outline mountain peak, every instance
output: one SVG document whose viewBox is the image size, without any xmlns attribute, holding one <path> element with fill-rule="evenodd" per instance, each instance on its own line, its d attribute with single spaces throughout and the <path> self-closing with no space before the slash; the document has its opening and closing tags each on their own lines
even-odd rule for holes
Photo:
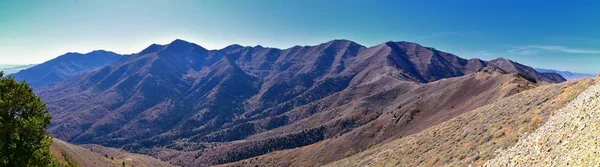
<svg viewBox="0 0 600 167">
<path fill-rule="evenodd" d="M 139 55 L 143 55 L 151 53 L 160 51 L 161 50 L 165 47 L 164 45 L 154 44 L 153 44 L 149 46 L 137 54 Z"/>
<path fill-rule="evenodd" d="M 353 41 L 345 39 L 335 39 L 328 42 L 329 43 L 348 43 L 350 42 L 355 43 Z"/>
<path fill-rule="evenodd" d="M 490 61 L 489 60 L 489 64 L 491 64 L 494 66 L 504 69 L 505 71 L 514 72 L 518 71 L 516 64 L 511 60 L 501 57 L 494 59 Z"/>
<path fill-rule="evenodd" d="M 357 43 L 353 41 L 344 39 L 335 39 L 322 44 L 320 45 L 329 47 L 344 48 L 355 48 L 353 49 L 364 47 L 364 46 Z"/>
<path fill-rule="evenodd" d="M 237 44 L 234 44 L 227 46 L 221 50 L 232 50 L 237 49 L 244 48 L 244 46 Z"/>
<path fill-rule="evenodd" d="M 84 55 L 82 53 L 76 52 L 68 52 L 66 53 L 61 55 L 56 58 L 58 58 L 68 56 L 66 57 L 70 56 L 79 55 Z"/>
<path fill-rule="evenodd" d="M 168 48 L 174 48 L 172 49 L 178 50 L 188 48 L 198 48 L 202 50 L 207 50 L 201 46 L 194 43 L 189 42 L 184 40 L 178 39 L 177 39 L 173 41 L 166 46 Z"/>
<path fill-rule="evenodd" d="M 388 41 L 388 43 L 393 43 L 399 45 L 406 45 L 404 46 L 409 45 L 415 45 L 422 46 L 418 44 L 418 43 L 406 41 Z"/>
<path fill-rule="evenodd" d="M 94 50 L 88 53 L 86 53 L 86 55 L 99 54 L 103 54 L 103 55 L 107 54 L 111 54 L 112 55 L 117 54 L 117 53 L 110 51 L 99 49 L 101 50 Z"/>
<path fill-rule="evenodd" d="M 501 57 L 499 57 L 490 61 L 506 62 L 512 62 L 514 61 Z"/>
<path fill-rule="evenodd" d="M 200 47 L 200 46 L 194 43 L 189 42 L 181 39 L 175 39 L 175 40 L 168 44 L 168 46 L 196 46 Z"/>
<path fill-rule="evenodd" d="M 190 42 L 180 39 L 176 39 L 174 40 L 169 44 L 180 43 L 185 43 L 190 44 Z"/>
<path fill-rule="evenodd" d="M 384 44 L 391 47 L 395 47 L 406 48 L 413 46 L 416 47 L 425 47 L 417 43 L 405 41 L 387 41 L 389 42 L 385 42 Z M 428 48 L 430 47 L 426 47 L 424 48 Z M 432 47 L 431 49 L 433 49 Z"/>
<path fill-rule="evenodd" d="M 333 45 L 340 45 L 357 46 L 364 47 L 364 46 L 357 43 L 353 41 L 344 39 L 336 39 L 332 40 L 326 43 L 326 44 Z"/>
</svg>

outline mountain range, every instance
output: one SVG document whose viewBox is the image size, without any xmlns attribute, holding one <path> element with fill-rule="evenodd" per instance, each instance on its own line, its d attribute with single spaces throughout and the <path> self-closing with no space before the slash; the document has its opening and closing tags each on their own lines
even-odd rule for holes
<svg viewBox="0 0 600 167">
<path fill-rule="evenodd" d="M 18 80 L 27 81 L 30 86 L 37 87 L 49 85 L 60 82 L 72 77 L 107 65 L 113 62 L 126 57 L 126 55 L 120 55 L 112 52 L 101 50 L 97 50 L 86 54 L 76 53 L 67 53 L 56 58 L 35 66 L 18 71 L 12 75 Z"/>
<path fill-rule="evenodd" d="M 368 47 L 346 40 L 335 40 L 313 46 L 296 46 L 285 49 L 233 45 L 217 50 L 210 50 L 180 39 L 165 45 L 154 44 L 136 54 L 120 55 L 104 51 L 99 51 L 73 56 L 64 55 L 28 70 L 30 76 L 57 76 L 36 82 L 30 78 L 36 92 L 46 102 L 54 118 L 48 130 L 56 137 L 77 144 L 97 144 L 150 155 L 175 165 L 188 166 L 199 166 L 223 164 L 230 162 L 284 165 L 322 165 L 342 159 L 370 147 L 417 133 L 477 108 L 542 85 L 566 81 L 563 77 L 555 73 L 546 73 L 507 59 L 500 58 L 489 61 L 468 59 L 410 42 L 386 42 L 379 45 Z M 243 160 L 260 156 L 269 161 Z M 95 61 L 82 61 L 86 57 L 95 57 Z M 273 154 L 278 150 L 285 150 L 285 154 Z M 17 78 L 29 75 L 16 73 Z"/>
<path fill-rule="evenodd" d="M 596 75 L 584 73 L 578 73 L 574 72 L 566 71 L 553 70 L 549 69 L 535 68 L 536 71 L 547 73 L 556 73 L 560 75 L 564 78 L 568 80 L 572 80 L 584 78 L 592 78 L 596 76 Z"/>
</svg>

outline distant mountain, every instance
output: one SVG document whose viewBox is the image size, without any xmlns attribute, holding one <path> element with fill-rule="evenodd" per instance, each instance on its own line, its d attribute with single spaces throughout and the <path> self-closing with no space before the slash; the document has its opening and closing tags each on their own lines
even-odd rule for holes
<svg viewBox="0 0 600 167">
<path fill-rule="evenodd" d="M 68 53 L 43 63 L 18 72 L 12 75 L 18 80 L 23 80 L 28 82 L 31 86 L 36 87 L 48 85 L 60 82 L 83 73 L 95 70 L 101 67 L 103 67 L 113 62 L 121 59 L 125 57 L 124 55 L 120 55 L 109 51 L 98 50 L 86 54 L 76 53 Z"/>
<path fill-rule="evenodd" d="M 578 73 L 566 71 L 553 70 L 549 69 L 536 68 L 535 70 L 540 72 L 547 73 L 556 73 L 560 75 L 566 79 L 569 80 L 579 79 L 584 78 L 592 78 L 596 76 L 597 75 L 592 74 L 582 73 Z"/>
<path fill-rule="evenodd" d="M 28 68 L 35 66 L 35 64 L 32 64 L 28 65 L 0 65 L 0 71 L 3 71 L 5 75 L 7 75 L 15 73 Z"/>
<path fill-rule="evenodd" d="M 237 161 L 269 153 L 273 151 L 301 147 L 310 149 L 326 140 L 335 143 L 327 147 L 333 151 L 313 152 L 324 158 L 311 160 L 307 166 L 313 166 L 343 158 L 343 152 L 367 148 L 369 143 L 352 141 L 352 137 L 360 137 L 374 144 L 416 132 L 470 110 L 542 84 L 565 81 L 559 74 L 541 73 L 530 67 L 502 58 L 490 61 L 475 59 L 463 59 L 455 55 L 409 42 L 388 42 L 368 48 L 348 40 L 334 40 L 314 46 L 296 46 L 285 49 L 233 45 L 217 50 L 208 50 L 198 45 L 181 40 L 176 40 L 166 45 L 152 45 L 138 53 L 113 62 L 108 65 L 51 86 L 38 88 L 36 92 L 47 102 L 54 118 L 49 130 L 55 137 L 76 143 L 92 143 L 146 153 L 167 160 L 175 165 L 190 166 L 214 165 Z M 380 127 L 389 130 L 370 135 L 369 127 Z M 436 105 L 425 105 L 435 100 Z"/>
<path fill-rule="evenodd" d="M 566 79 L 559 75 L 560 74 L 550 72 L 546 73 L 536 71 L 534 68 L 517 63 L 507 59 L 502 58 L 498 58 L 490 61 L 489 66 L 497 67 L 506 71 L 507 72 L 512 73 L 516 73 L 520 74 L 529 79 L 533 81 L 555 82 L 559 82 L 566 81 Z"/>
</svg>

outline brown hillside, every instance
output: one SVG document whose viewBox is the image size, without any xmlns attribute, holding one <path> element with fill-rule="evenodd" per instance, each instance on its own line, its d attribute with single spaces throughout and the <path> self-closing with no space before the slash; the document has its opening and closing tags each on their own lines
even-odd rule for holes
<svg viewBox="0 0 600 167">
<path fill-rule="evenodd" d="M 121 167 L 123 162 L 125 162 L 126 166 L 147 167 L 166 167 L 171 165 L 146 155 L 135 154 L 111 148 L 105 148 L 107 147 L 89 145 L 84 147 L 71 144 L 54 138 L 50 149 L 52 154 L 58 162 L 65 166 L 70 166 L 74 167 L 78 166 L 83 167 Z"/>
<path fill-rule="evenodd" d="M 528 89 L 536 87 L 536 85 L 528 80 L 517 75 L 506 73 L 498 68 L 485 68 L 481 71 L 470 75 L 442 80 L 426 84 L 399 84 L 388 89 L 381 89 L 377 92 L 350 103 L 342 109 L 336 109 L 321 113 L 298 122 L 298 125 L 309 125 L 327 121 L 331 125 L 342 126 L 349 123 L 344 121 L 352 118 L 369 116 L 360 109 L 367 109 L 372 113 L 377 113 L 371 122 L 360 124 L 356 123 L 349 125 L 357 126 L 354 130 L 335 136 L 318 143 L 297 149 L 282 151 L 229 165 L 236 166 L 242 164 L 256 164 L 260 166 L 306 166 L 323 165 L 347 157 L 378 144 L 412 134 L 452 118 L 460 114 Z M 272 136 L 276 134 L 285 132 L 285 128 L 271 130 L 268 134 Z M 342 115 L 342 119 L 327 120 L 331 115 Z"/>
<path fill-rule="evenodd" d="M 517 144 L 510 148 L 500 152 L 495 158 L 487 162 L 484 166 L 600 166 L 600 125 L 600 84 L 595 84 L 582 93 L 574 100 L 565 107 L 559 110 L 555 111 L 548 121 L 529 135 L 522 137 Z"/>
<path fill-rule="evenodd" d="M 546 121 L 552 112 L 566 105 L 591 85 L 598 81 L 591 79 L 572 81 L 560 84 L 546 85 L 505 98 L 492 104 L 481 107 L 463 114 L 426 130 L 367 150 L 345 159 L 329 164 L 329 166 L 395 166 L 401 164 L 407 166 L 442 166 L 446 165 L 455 166 L 482 165 L 487 160 L 494 158 L 497 150 L 505 149 L 515 144 L 521 136 L 530 133 Z"/>
</svg>

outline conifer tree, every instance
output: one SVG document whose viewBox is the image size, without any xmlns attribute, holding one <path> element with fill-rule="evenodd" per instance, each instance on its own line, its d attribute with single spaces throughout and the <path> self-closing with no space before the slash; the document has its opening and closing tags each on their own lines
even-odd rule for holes
<svg viewBox="0 0 600 167">
<path fill-rule="evenodd" d="M 50 166 L 53 164 L 52 157 L 49 150 L 52 140 L 50 136 L 46 132 L 45 128 L 49 125 L 52 118 L 46 108 L 45 103 L 42 102 L 39 97 L 35 95 L 27 83 L 17 81 L 12 77 L 4 77 L 2 72 L 0 72 L 0 166 L 18 167 L 41 166 Z"/>
</svg>

